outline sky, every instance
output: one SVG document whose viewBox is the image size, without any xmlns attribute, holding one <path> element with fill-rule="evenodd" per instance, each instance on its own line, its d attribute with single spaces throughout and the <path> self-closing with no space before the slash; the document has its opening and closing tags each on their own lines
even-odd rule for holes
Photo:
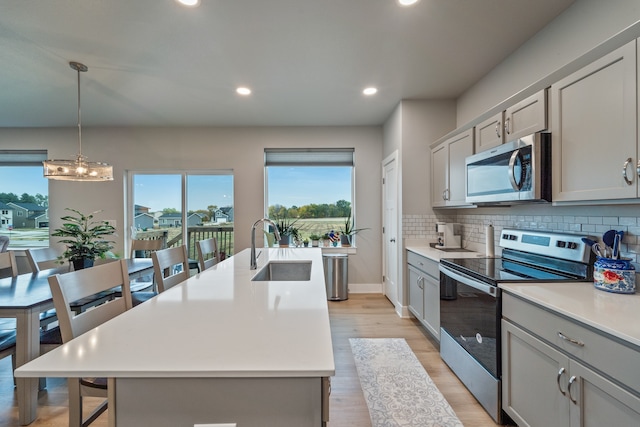
<svg viewBox="0 0 640 427">
<path fill-rule="evenodd" d="M 279 204 L 286 207 L 301 206 L 313 203 L 318 204 L 333 204 L 339 200 L 351 201 L 351 167 L 270 167 L 268 171 L 268 195 L 269 205 Z M 134 195 L 136 204 L 149 207 L 152 212 L 168 208 L 181 209 L 181 175 L 136 175 L 134 182 Z M 187 183 L 188 210 L 206 210 L 208 205 L 215 205 L 221 207 L 233 205 L 234 192 L 233 175 L 189 175 Z M 22 168 L 0 168 L 0 192 L 20 194 L 27 193 L 32 195 L 48 193 L 48 181 L 42 176 L 42 167 Z M 240 193 L 235 197 L 243 197 Z"/>
<path fill-rule="evenodd" d="M 14 193 L 19 196 L 25 193 L 32 195 L 39 193 L 44 195 L 48 193 L 48 182 L 43 176 L 43 168 L 40 166 L 24 167 L 18 168 L 0 167 L 0 193 Z"/>
</svg>

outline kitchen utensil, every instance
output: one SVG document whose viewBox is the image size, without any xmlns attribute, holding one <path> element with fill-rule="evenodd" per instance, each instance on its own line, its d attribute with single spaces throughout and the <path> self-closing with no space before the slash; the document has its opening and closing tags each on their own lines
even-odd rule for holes
<svg viewBox="0 0 640 427">
<path fill-rule="evenodd" d="M 616 231 L 614 239 L 613 250 L 612 258 L 617 260 L 619 257 L 620 245 L 622 241 L 624 235 L 624 231 Z"/>
<path fill-rule="evenodd" d="M 616 230 L 607 230 L 603 235 L 603 236 L 602 240 L 605 245 L 611 248 L 613 248 L 614 241 L 616 233 Z"/>
<path fill-rule="evenodd" d="M 620 239 L 620 235 L 617 233 L 616 232 L 614 239 L 614 241 L 612 249 L 612 259 L 617 260 L 619 255 L 619 249 Z"/>
<path fill-rule="evenodd" d="M 600 244 L 594 240 L 584 237 L 581 240 L 590 247 L 594 254 L 601 257 L 605 256 L 606 258 L 606 251 L 604 251 Z"/>
</svg>

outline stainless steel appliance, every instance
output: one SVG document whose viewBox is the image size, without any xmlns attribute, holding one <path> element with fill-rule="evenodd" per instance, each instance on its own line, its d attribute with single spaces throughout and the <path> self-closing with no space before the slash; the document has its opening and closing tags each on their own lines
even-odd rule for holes
<svg viewBox="0 0 640 427">
<path fill-rule="evenodd" d="M 476 204 L 509 204 L 527 202 L 551 202 L 551 135 L 547 133 L 537 133 L 521 138 L 480 153 L 465 158 L 466 176 L 466 202 Z"/>
<path fill-rule="evenodd" d="M 436 224 L 437 240 L 437 244 L 434 246 L 439 249 L 456 248 L 461 248 L 461 242 L 462 228 L 461 224 L 457 223 L 452 223 L 438 222 Z"/>
<path fill-rule="evenodd" d="M 593 281 L 593 255 L 589 246 L 582 241 L 582 235 L 511 229 L 504 229 L 500 235 L 499 244 L 503 249 L 501 258 L 480 258 L 440 259 L 440 314 L 441 330 L 440 353 L 442 358 L 493 418 L 496 422 L 502 423 L 505 416 L 501 406 L 501 292 L 498 284 L 508 282 L 546 282 Z"/>
</svg>

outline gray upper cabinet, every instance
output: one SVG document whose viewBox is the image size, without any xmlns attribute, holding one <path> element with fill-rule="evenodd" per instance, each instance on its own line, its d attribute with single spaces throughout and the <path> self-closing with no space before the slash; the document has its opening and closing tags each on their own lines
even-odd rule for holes
<svg viewBox="0 0 640 427">
<path fill-rule="evenodd" d="M 475 132 L 475 152 L 477 153 L 521 137 L 540 131 L 547 130 L 547 89 L 540 91 L 517 103 L 503 111 L 476 125 Z"/>
<path fill-rule="evenodd" d="M 638 194 L 636 167 L 638 147 L 636 134 L 637 112 L 636 90 L 637 86 L 636 59 L 636 41 L 632 41 L 556 83 L 551 86 L 552 122 L 553 202 L 637 198 Z"/>
<path fill-rule="evenodd" d="M 474 153 L 473 148 L 474 131 L 473 128 L 448 139 L 432 149 L 431 154 L 431 199 L 433 207 L 457 207 L 470 205 L 465 202 L 466 192 L 466 186 L 465 159 Z"/>
</svg>

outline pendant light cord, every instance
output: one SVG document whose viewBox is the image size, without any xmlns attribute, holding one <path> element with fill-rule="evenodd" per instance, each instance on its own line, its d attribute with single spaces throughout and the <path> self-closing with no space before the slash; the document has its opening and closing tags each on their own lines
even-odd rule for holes
<svg viewBox="0 0 640 427">
<path fill-rule="evenodd" d="M 78 129 L 79 156 L 82 157 L 82 143 L 81 112 L 81 108 L 80 85 L 80 67 L 77 68 L 77 99 L 78 109 L 77 113 Z"/>
</svg>

